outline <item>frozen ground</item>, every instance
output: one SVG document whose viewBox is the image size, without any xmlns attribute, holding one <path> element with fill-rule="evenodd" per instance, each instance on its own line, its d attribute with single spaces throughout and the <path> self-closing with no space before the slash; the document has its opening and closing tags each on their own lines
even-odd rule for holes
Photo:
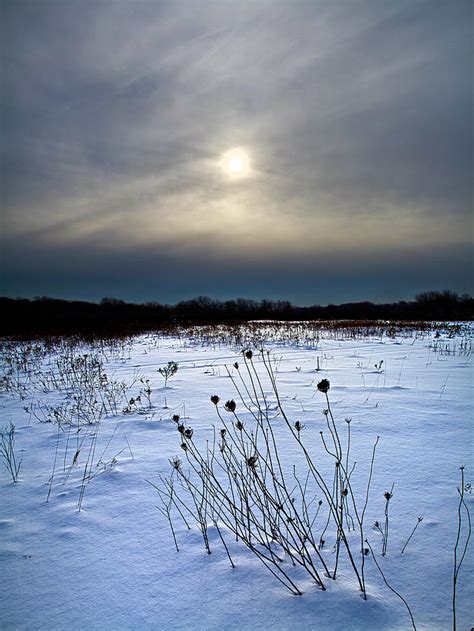
<svg viewBox="0 0 474 631">
<path fill-rule="evenodd" d="M 4 386 L 0 401 L 3 428 L 15 423 L 15 455 L 22 460 L 18 483 L 13 483 L 6 468 L 0 469 L 0 629 L 118 629 L 287 630 L 397 630 L 413 628 L 404 603 L 386 587 L 370 555 L 366 559 L 367 601 L 363 600 L 345 559 L 336 580 L 325 579 L 326 591 L 321 591 L 303 574 L 284 562 L 304 595 L 295 597 L 280 584 L 248 549 L 226 536 L 235 566 L 232 570 L 215 528 L 208 530 L 212 554 L 205 553 L 200 531 L 194 523 L 189 531 L 178 517 L 174 522 L 180 552 L 176 551 L 167 519 L 157 510 L 159 496 L 146 480 L 159 484 L 161 475 L 170 475 L 170 458 L 184 456 L 173 414 L 194 430 L 193 440 L 202 446 L 221 425 L 210 396 L 236 400 L 238 412 L 243 408 L 225 366 L 236 379 L 235 361 L 244 370 L 241 348 L 222 342 L 150 335 L 135 338 L 131 343 L 92 348 L 57 346 L 35 355 L 31 348 L 25 364 L 25 350 L 5 347 L 3 355 Z M 330 333 L 302 343 L 289 337 L 285 343 L 267 340 L 283 408 L 291 421 L 301 421 L 304 441 L 325 473 L 330 462 L 321 445 L 320 431 L 327 431 L 324 395 L 315 387 L 323 378 L 330 381 L 329 399 L 344 445 L 348 426 L 344 419 L 351 418 L 351 462 L 357 462 L 352 479 L 359 498 L 364 494 L 374 442 L 379 437 L 366 520 L 366 536 L 388 581 L 409 603 L 417 628 L 431 631 L 452 629 L 453 556 L 458 524 L 460 465 L 465 465 L 466 485 L 473 481 L 472 456 L 472 362 L 470 330 L 451 335 L 443 332 L 356 336 Z M 279 413 L 257 351 L 253 359 L 273 411 L 271 419 L 284 467 L 304 467 L 301 452 Z M 457 599 L 458 630 L 469 630 L 474 624 L 472 547 L 459 573 Z M 85 368 L 77 358 L 85 354 L 100 362 L 103 390 L 81 381 Z M 393 487 L 387 555 L 381 556 L 382 537 L 374 521 L 384 522 L 385 492 Z M 177 361 L 179 370 L 166 384 L 157 369 Z M 421 515 L 423 519 L 402 556 L 400 551 Z M 332 543 L 322 549 L 329 565 L 335 560 Z M 467 536 L 467 522 L 464 510 L 460 550 Z M 472 512 L 473 497 L 467 485 L 464 499 Z M 325 519 L 317 520 L 313 528 L 323 530 Z"/>
</svg>

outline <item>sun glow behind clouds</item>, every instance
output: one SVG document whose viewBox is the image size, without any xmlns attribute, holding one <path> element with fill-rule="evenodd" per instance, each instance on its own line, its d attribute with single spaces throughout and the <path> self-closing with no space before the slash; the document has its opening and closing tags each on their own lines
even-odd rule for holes
<svg viewBox="0 0 474 631">
<path fill-rule="evenodd" d="M 250 173 L 250 161 L 247 152 L 240 148 L 234 148 L 225 152 L 222 157 L 220 163 L 222 169 L 225 174 L 233 178 L 240 178 L 248 176 Z"/>
</svg>

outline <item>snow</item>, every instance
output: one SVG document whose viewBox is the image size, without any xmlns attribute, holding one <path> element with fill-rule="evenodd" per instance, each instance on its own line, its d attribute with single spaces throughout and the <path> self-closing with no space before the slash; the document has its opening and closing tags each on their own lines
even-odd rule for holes
<svg viewBox="0 0 474 631">
<path fill-rule="evenodd" d="M 225 340 L 224 329 L 216 330 L 213 340 L 201 334 L 143 335 L 121 343 L 98 345 L 37 344 L 26 365 L 18 366 L 25 343 L 3 345 L 2 364 L 5 378 L 0 400 L 2 428 L 15 424 L 15 453 L 22 461 L 18 483 L 14 483 L 5 468 L 0 469 L 0 629 L 156 629 L 399 630 L 412 628 L 408 612 L 402 601 L 386 587 L 370 555 L 366 558 L 367 600 L 363 599 L 345 558 L 336 580 L 325 579 L 326 591 L 319 590 L 306 574 L 285 564 L 304 595 L 294 596 L 270 574 L 249 549 L 223 530 L 236 569 L 232 569 L 215 527 L 208 528 L 212 554 L 206 554 L 197 524 L 188 530 L 179 518 L 173 520 L 180 552 L 176 552 L 167 519 L 156 509 L 160 499 L 148 480 L 159 486 L 161 476 L 171 475 L 170 458 L 183 456 L 173 414 L 193 428 L 195 442 L 202 447 L 220 424 L 210 395 L 220 395 L 222 414 L 224 401 L 235 398 L 239 414 L 242 407 L 229 374 L 237 377 L 234 361 L 244 369 L 243 347 Z M 407 600 L 419 630 L 452 629 L 453 554 L 456 539 L 461 465 L 465 465 L 466 485 L 472 481 L 472 328 L 406 332 L 387 335 L 325 331 L 304 338 L 302 325 L 282 335 L 268 324 L 260 328 L 275 368 L 282 405 L 289 418 L 305 425 L 301 435 L 326 473 L 332 461 L 323 450 L 319 431 L 326 431 L 325 398 L 315 385 L 324 378 L 330 381 L 329 399 L 341 437 L 346 441 L 346 417 L 351 419 L 351 462 L 357 462 L 352 478 L 359 498 L 365 493 L 373 445 L 379 435 L 366 521 L 366 536 L 389 583 Z M 99 358 L 109 383 L 116 382 L 115 414 L 102 408 L 93 424 L 65 424 L 64 418 L 72 414 L 77 382 L 67 389 L 52 380 L 62 356 L 70 363 L 85 355 Z M 302 454 L 280 415 L 256 347 L 253 357 L 272 407 L 272 422 L 284 466 L 305 472 Z M 458 630 L 473 626 L 473 559 L 470 547 L 459 574 L 456 603 Z M 387 556 L 381 557 L 381 535 L 372 524 L 384 520 L 385 492 L 395 485 L 390 503 L 390 531 Z M 165 387 L 159 368 L 176 361 L 180 367 Z M 42 422 L 51 408 L 62 409 L 63 423 Z M 401 550 L 420 516 L 424 517 L 402 556 Z M 331 543 L 322 548 L 328 564 L 335 558 Z M 464 498 L 472 514 L 473 498 L 468 485 Z M 465 512 L 460 547 L 467 537 Z M 148 379 L 151 404 L 143 394 Z M 141 401 L 125 408 L 142 391 Z M 86 409 L 86 402 L 79 398 L 78 408 Z"/>
</svg>

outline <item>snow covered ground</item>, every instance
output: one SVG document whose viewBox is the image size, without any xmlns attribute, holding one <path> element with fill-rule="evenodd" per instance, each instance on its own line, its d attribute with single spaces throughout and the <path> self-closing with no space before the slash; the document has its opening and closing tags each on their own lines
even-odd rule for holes
<svg viewBox="0 0 474 631">
<path fill-rule="evenodd" d="M 211 395 L 220 396 L 219 411 L 229 424 L 234 417 L 222 407 L 233 398 L 247 428 L 252 421 L 233 384 L 246 369 L 241 347 L 219 339 L 152 335 L 138 336 L 129 342 L 89 346 L 5 344 L 2 358 L 1 429 L 14 423 L 15 455 L 21 467 L 17 484 L 0 462 L 0 628 L 5 629 L 79 629 L 392 630 L 413 629 L 408 610 L 400 598 L 387 587 L 369 553 L 365 561 L 368 600 L 363 599 L 343 549 L 337 580 L 324 577 L 324 592 L 286 558 L 282 564 L 304 595 L 295 596 L 277 581 L 252 552 L 221 527 L 236 568 L 232 569 L 216 528 L 209 524 L 210 555 L 206 553 L 197 524 L 188 529 L 176 513 L 173 522 L 179 549 L 177 553 L 167 518 L 157 509 L 161 501 L 153 485 L 172 472 L 169 460 L 176 456 L 186 462 L 173 414 L 194 431 L 193 440 L 202 450 L 221 426 Z M 466 465 L 464 499 L 472 514 L 473 448 L 472 330 L 416 332 L 351 336 L 331 331 L 303 337 L 299 335 L 265 340 L 283 409 L 291 423 L 302 423 L 302 439 L 323 473 L 330 477 L 331 458 L 324 450 L 320 432 L 329 439 L 325 395 L 316 388 L 324 378 L 330 381 L 329 399 L 343 447 L 347 447 L 348 418 L 351 432 L 350 464 L 357 462 L 351 478 L 359 506 L 363 505 L 374 444 L 379 435 L 364 532 L 388 583 L 407 600 L 418 630 L 452 629 L 453 562 L 458 525 L 460 465 Z M 257 347 L 252 361 L 262 381 L 283 468 L 290 472 L 294 464 L 304 479 L 305 464 L 301 449 L 284 422 Z M 474 625 L 473 590 L 473 554 L 470 546 L 458 575 L 456 604 L 458 630 L 468 630 Z M 393 488 L 386 555 L 382 557 L 382 535 L 375 522 L 384 527 L 385 493 Z M 329 527 L 321 553 L 329 566 L 334 563 L 333 527 Z M 327 507 L 324 501 L 313 528 L 318 541 L 326 523 Z M 158 370 L 170 362 L 177 362 L 178 370 L 166 383 Z M 467 536 L 467 513 L 463 506 L 458 562 Z M 355 532 L 350 543 L 357 557 L 361 548 Z M 402 555 L 402 549 L 419 518 L 423 517 Z M 309 488 L 308 497 L 322 498 L 319 488 Z"/>
</svg>

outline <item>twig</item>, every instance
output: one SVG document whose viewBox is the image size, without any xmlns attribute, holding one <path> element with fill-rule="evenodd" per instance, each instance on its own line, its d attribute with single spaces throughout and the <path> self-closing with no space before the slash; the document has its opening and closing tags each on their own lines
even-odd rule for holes
<svg viewBox="0 0 474 631">
<path fill-rule="evenodd" d="M 416 627 L 414 619 L 410 608 L 407 602 L 400 593 L 395 590 L 388 582 L 376 558 L 372 548 L 367 538 L 365 541 L 369 548 L 376 566 L 380 573 L 385 584 L 394 594 L 400 598 L 405 605 L 407 609 L 411 619 L 411 621 L 414 631 L 416 631 Z"/>
<path fill-rule="evenodd" d="M 403 547 L 401 551 L 401 554 L 403 554 L 409 542 L 413 536 L 417 528 L 423 519 L 423 517 L 421 516 L 419 516 L 416 524 L 406 542 Z"/>
<path fill-rule="evenodd" d="M 457 529 L 457 535 L 454 550 L 453 588 L 452 604 L 453 616 L 453 631 L 456 631 L 456 593 L 458 577 L 459 573 L 466 554 L 471 535 L 471 521 L 469 509 L 465 502 L 464 497 L 465 484 L 464 483 L 464 472 L 465 466 L 460 466 L 461 476 L 461 485 L 458 491 L 460 497 L 459 501 L 457 514 L 458 518 Z M 462 508 L 465 508 L 468 524 L 468 530 L 467 535 L 462 552 L 460 560 L 458 562 L 458 547 L 460 542 L 462 527 Z"/>
</svg>

